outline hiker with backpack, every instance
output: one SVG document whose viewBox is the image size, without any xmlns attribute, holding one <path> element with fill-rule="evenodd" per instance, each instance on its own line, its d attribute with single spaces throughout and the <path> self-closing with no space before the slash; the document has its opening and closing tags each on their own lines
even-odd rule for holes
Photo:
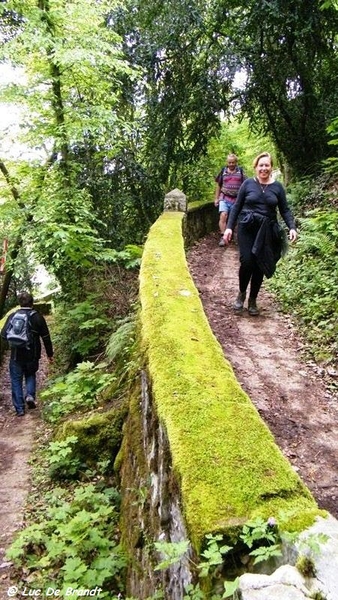
<svg viewBox="0 0 338 600">
<path fill-rule="evenodd" d="M 216 183 L 215 196 L 214 204 L 219 208 L 219 227 L 221 235 L 219 246 L 225 246 L 226 244 L 223 236 L 225 231 L 230 212 L 237 198 L 238 191 L 246 177 L 242 168 L 238 166 L 238 157 L 234 154 L 229 154 L 227 157 L 227 164 L 222 169 L 215 179 Z"/>
<path fill-rule="evenodd" d="M 41 357 L 41 339 L 42 339 L 49 362 L 53 362 L 53 347 L 48 327 L 45 318 L 33 308 L 33 296 L 27 292 L 22 292 L 18 298 L 20 309 L 9 315 L 1 332 L 1 337 L 7 341 L 11 352 L 9 368 L 11 381 L 13 405 L 18 416 L 23 416 L 25 413 L 25 403 L 30 410 L 36 408 L 36 373 L 39 367 L 39 360 Z M 24 379 L 26 392 L 24 395 Z"/>
</svg>

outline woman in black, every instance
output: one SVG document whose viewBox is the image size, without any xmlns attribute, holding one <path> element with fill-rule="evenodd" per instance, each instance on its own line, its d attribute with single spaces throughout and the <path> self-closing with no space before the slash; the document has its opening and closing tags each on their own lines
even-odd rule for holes
<svg viewBox="0 0 338 600">
<path fill-rule="evenodd" d="M 281 229 L 277 221 L 277 206 L 281 216 L 289 229 L 289 239 L 295 242 L 297 235 L 295 221 L 287 202 L 284 188 L 279 182 L 272 179 L 272 160 L 269 153 L 263 152 L 256 157 L 253 164 L 256 172 L 256 177 L 247 179 L 243 182 L 229 217 L 227 228 L 224 234 L 225 243 L 228 244 L 232 238 L 233 230 L 238 218 L 238 239 L 240 254 L 239 285 L 239 293 L 234 305 L 234 311 L 243 311 L 247 288 L 250 282 L 250 289 L 248 307 L 249 314 L 253 316 L 260 315 L 256 303 L 256 299 L 262 283 L 264 275 L 269 278 L 274 272 L 282 251 L 282 240 Z"/>
</svg>

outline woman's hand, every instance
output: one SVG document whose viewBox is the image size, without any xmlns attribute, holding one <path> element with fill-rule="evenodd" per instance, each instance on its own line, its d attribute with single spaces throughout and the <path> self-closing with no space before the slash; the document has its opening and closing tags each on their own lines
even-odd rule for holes
<svg viewBox="0 0 338 600">
<path fill-rule="evenodd" d="M 226 229 L 224 233 L 223 238 L 226 244 L 227 244 L 231 241 L 232 237 L 232 229 Z"/>
<path fill-rule="evenodd" d="M 296 241 L 297 237 L 297 231 L 294 229 L 290 229 L 289 232 L 289 238 L 291 242 L 292 242 Z"/>
</svg>

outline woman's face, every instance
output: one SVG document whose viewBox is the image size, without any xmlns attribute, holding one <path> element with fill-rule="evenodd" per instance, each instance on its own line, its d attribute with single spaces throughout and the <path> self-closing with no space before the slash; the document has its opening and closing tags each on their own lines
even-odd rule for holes
<svg viewBox="0 0 338 600">
<path fill-rule="evenodd" d="M 261 157 L 259 160 L 255 169 L 257 177 L 262 180 L 268 180 L 270 177 L 272 171 L 271 160 L 269 157 Z"/>
</svg>

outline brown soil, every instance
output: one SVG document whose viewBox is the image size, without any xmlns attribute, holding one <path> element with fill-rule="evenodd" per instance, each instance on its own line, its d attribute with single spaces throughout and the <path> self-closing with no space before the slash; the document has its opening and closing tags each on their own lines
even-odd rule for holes
<svg viewBox="0 0 338 600">
<path fill-rule="evenodd" d="M 22 528 L 24 521 L 24 513 L 28 494 L 31 487 L 31 467 L 29 462 L 36 437 L 41 426 L 39 408 L 27 411 L 25 417 L 17 417 L 12 406 L 10 382 L 8 367 L 8 355 L 0 366 L 0 464 L 1 494 L 0 529 L 0 599 L 5 600 L 10 585 L 17 583 L 11 577 L 10 563 L 6 560 L 5 553 L 9 546 L 16 531 Z M 44 356 L 40 362 L 40 369 L 36 379 L 39 388 L 47 376 L 48 362 Z"/>
<path fill-rule="evenodd" d="M 238 253 L 236 245 L 232 244 L 226 248 L 218 247 L 219 235 L 213 234 L 200 241 L 188 252 L 188 264 L 212 330 L 223 349 L 225 356 L 232 365 L 237 378 L 273 434 L 277 444 L 316 498 L 319 506 L 328 510 L 333 516 L 338 517 L 338 396 L 336 391 L 337 371 L 330 369 L 331 377 L 324 368 L 305 358 L 306 345 L 290 316 L 282 314 L 273 296 L 262 288 L 257 303 L 261 312 L 259 317 L 250 317 L 246 309 L 239 315 L 234 313 L 232 306 L 238 292 Z"/>
</svg>

